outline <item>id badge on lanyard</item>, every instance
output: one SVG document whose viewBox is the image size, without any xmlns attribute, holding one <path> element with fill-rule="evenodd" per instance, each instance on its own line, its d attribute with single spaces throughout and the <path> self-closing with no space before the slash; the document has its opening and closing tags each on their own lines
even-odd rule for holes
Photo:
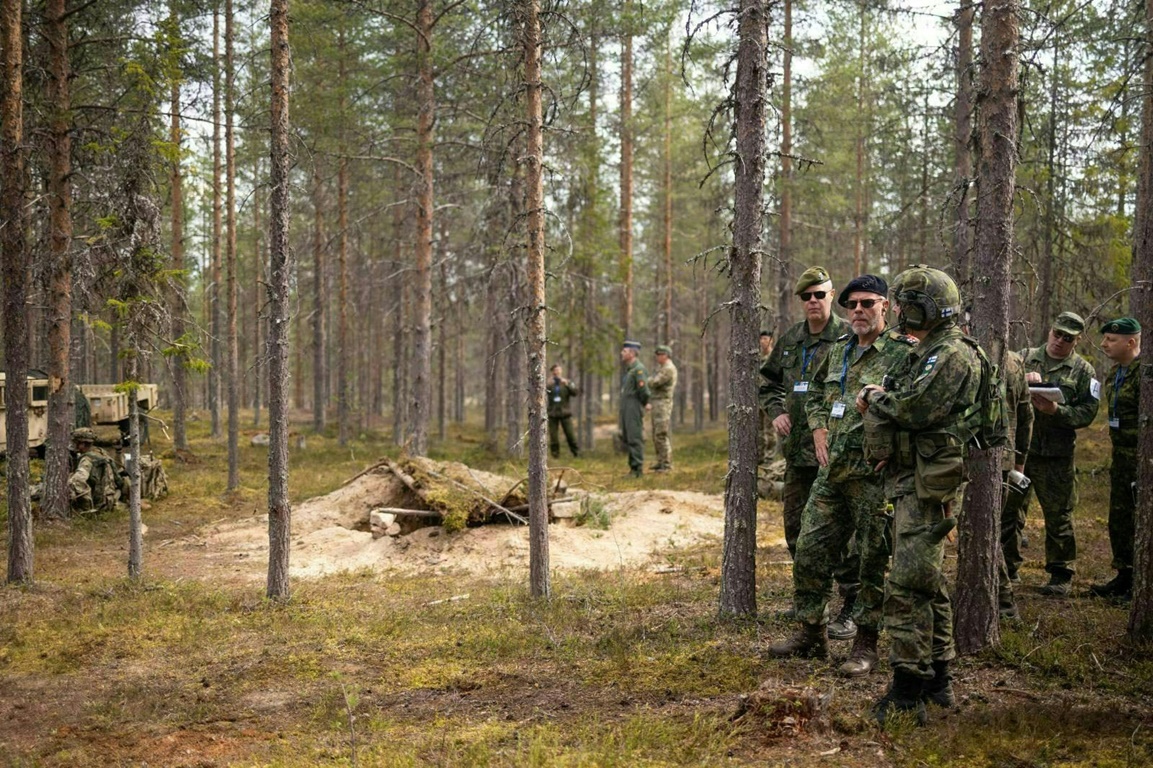
<svg viewBox="0 0 1153 768">
<path fill-rule="evenodd" d="M 830 418 L 843 418 L 846 408 L 845 403 L 841 401 L 837 401 L 832 406 L 830 414 Z"/>
</svg>

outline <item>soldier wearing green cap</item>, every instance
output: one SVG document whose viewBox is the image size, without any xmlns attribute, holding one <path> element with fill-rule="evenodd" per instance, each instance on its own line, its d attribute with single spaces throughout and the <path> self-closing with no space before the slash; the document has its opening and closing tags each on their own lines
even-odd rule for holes
<svg viewBox="0 0 1153 768">
<path fill-rule="evenodd" d="M 118 473 L 111 459 L 100 449 L 94 447 L 97 437 L 93 429 L 84 427 L 73 430 L 71 437 L 79 456 L 76 469 L 69 478 L 70 505 L 73 512 L 78 513 L 100 512 L 112 510 L 120 498 L 121 491 Z"/>
<path fill-rule="evenodd" d="M 653 471 L 662 472 L 670 471 L 672 467 L 671 460 L 672 451 L 670 433 L 674 393 L 677 382 L 677 369 L 670 358 L 672 351 L 668 345 L 658 345 L 655 349 L 656 366 L 648 381 L 650 401 L 647 407 L 652 412 L 652 430 L 657 462 L 653 467 Z"/>
<path fill-rule="evenodd" d="M 761 367 L 760 407 L 772 421 L 775 430 L 781 440 L 781 451 L 786 463 L 783 496 L 783 514 L 786 543 L 791 556 L 795 557 L 803 511 L 820 468 L 817 459 L 812 432 L 808 425 L 806 409 L 814 376 L 837 339 L 850 331 L 848 323 L 832 313 L 833 285 L 830 275 L 823 267 L 815 266 L 805 270 L 795 284 L 795 293 L 802 302 L 805 318 L 784 332 Z M 829 638 L 850 640 L 857 633 L 851 617 L 858 588 L 858 563 L 853 553 L 847 553 L 835 570 L 836 580 L 845 599 L 844 608 L 828 628 Z"/>
<path fill-rule="evenodd" d="M 1045 521 L 1045 567 L 1051 579 L 1040 591 L 1048 596 L 1064 596 L 1070 594 L 1076 556 L 1073 516 L 1076 499 L 1075 449 L 1076 431 L 1090 425 L 1097 414 L 1101 392 L 1091 365 L 1073 351 L 1085 327 L 1084 319 L 1072 312 L 1061 312 L 1052 324 L 1045 345 L 1020 351 L 1029 385 L 1060 389 L 1062 403 L 1036 393 L 1030 394 L 1035 416 L 1030 446 L 1023 472 L 1031 481 L 1030 488 L 1023 494 L 1011 494 L 1003 514 L 1001 543 L 1009 578 L 1015 581 L 1023 559 L 1020 553 L 1020 539 L 1031 492 L 1035 490 Z"/>
<path fill-rule="evenodd" d="M 1140 388 L 1140 356 L 1141 326 L 1135 318 L 1123 317 L 1104 324 L 1100 329 L 1103 336 L 1100 347 L 1113 364 L 1103 383 L 1102 401 L 1108 409 L 1108 422 L 1112 448 L 1110 503 L 1108 526 L 1112 555 L 1112 566 L 1117 572 L 1116 577 L 1107 583 L 1090 586 L 1089 593 L 1094 596 L 1127 599 L 1132 593 L 1135 533 L 1134 520 L 1138 458 L 1138 427 Z"/>
<path fill-rule="evenodd" d="M 646 406 L 650 398 L 650 392 L 646 385 L 647 373 L 638 356 L 641 346 L 639 342 L 627 340 L 622 345 L 620 356 L 624 369 L 621 382 L 620 413 L 619 427 L 621 438 L 626 447 L 631 474 L 635 477 L 640 477 L 643 472 L 644 439 L 643 428 L 643 419 Z"/>
</svg>

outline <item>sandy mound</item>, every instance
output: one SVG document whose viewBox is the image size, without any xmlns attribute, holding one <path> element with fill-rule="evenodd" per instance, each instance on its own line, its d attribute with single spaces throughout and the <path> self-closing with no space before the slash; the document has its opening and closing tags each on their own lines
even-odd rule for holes
<svg viewBox="0 0 1153 768">
<path fill-rule="evenodd" d="M 374 538 L 369 525 L 369 512 L 381 506 L 410 506 L 412 494 L 390 473 L 384 469 L 369 471 L 327 495 L 309 500 L 293 510 L 291 570 L 294 577 L 311 577 L 347 570 L 368 568 L 381 571 L 498 574 L 528 570 L 528 527 L 491 523 L 447 535 L 440 526 L 422 528 L 404 536 Z M 612 524 L 606 531 L 560 519 L 549 526 L 550 564 L 554 569 L 604 569 L 662 563 L 668 553 L 723 535 L 723 504 L 720 497 L 691 492 L 639 491 L 626 493 L 593 495 L 611 515 Z M 215 566 L 257 579 L 264 578 L 267 561 L 267 515 L 213 525 L 195 537 Z M 472 470 L 460 464 L 431 464 L 427 466 L 497 500 L 517 484 L 517 480 Z"/>
</svg>

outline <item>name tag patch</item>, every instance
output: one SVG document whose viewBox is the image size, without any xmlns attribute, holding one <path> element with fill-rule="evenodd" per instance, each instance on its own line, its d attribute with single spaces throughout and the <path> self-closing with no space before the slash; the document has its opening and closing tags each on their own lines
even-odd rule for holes
<svg viewBox="0 0 1153 768">
<path fill-rule="evenodd" d="M 793 389 L 793 393 L 807 393 L 809 390 L 809 381 L 799 381 L 794 384 Z"/>
<path fill-rule="evenodd" d="M 1108 421 L 1108 426 L 1113 429 L 1120 429 L 1120 422 L 1119 418 L 1110 418 Z"/>
<path fill-rule="evenodd" d="M 833 404 L 831 409 L 830 416 L 832 418 L 843 418 L 845 411 L 845 403 L 838 401 Z"/>
</svg>

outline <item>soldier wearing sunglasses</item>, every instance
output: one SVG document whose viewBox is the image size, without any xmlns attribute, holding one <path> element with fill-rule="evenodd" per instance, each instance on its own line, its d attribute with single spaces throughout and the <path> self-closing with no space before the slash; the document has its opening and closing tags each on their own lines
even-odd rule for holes
<svg viewBox="0 0 1153 768">
<path fill-rule="evenodd" d="M 1028 384 L 1059 387 L 1063 402 L 1059 403 L 1037 394 L 1031 396 L 1035 417 L 1024 473 L 1032 483 L 1024 494 L 1010 494 L 1002 519 L 1002 548 L 1010 580 L 1015 581 L 1021 564 L 1020 541 L 1031 491 L 1035 490 L 1045 521 L 1045 568 L 1051 579 L 1040 591 L 1048 596 L 1065 596 L 1070 593 L 1076 555 L 1073 514 L 1077 499 L 1074 455 L 1077 430 L 1089 426 L 1097 415 L 1101 387 L 1090 364 L 1074 352 L 1075 345 L 1085 328 L 1084 320 L 1073 312 L 1062 312 L 1056 319 L 1043 346 L 1020 351 Z"/>
<path fill-rule="evenodd" d="M 832 314 L 833 286 L 829 273 L 822 267 L 814 266 L 804 271 L 795 285 L 795 293 L 803 305 L 804 319 L 786 330 L 761 368 L 760 406 L 772 423 L 781 440 L 781 453 L 786 462 L 783 496 L 783 514 L 786 541 L 790 554 L 795 557 L 802 513 L 820 468 L 811 430 L 807 421 L 806 409 L 814 376 L 835 341 L 850 330 L 848 322 Z M 834 570 L 846 607 L 828 629 L 829 638 L 850 640 L 857 633 L 851 615 L 858 588 L 856 559 L 848 555 Z"/>
</svg>

